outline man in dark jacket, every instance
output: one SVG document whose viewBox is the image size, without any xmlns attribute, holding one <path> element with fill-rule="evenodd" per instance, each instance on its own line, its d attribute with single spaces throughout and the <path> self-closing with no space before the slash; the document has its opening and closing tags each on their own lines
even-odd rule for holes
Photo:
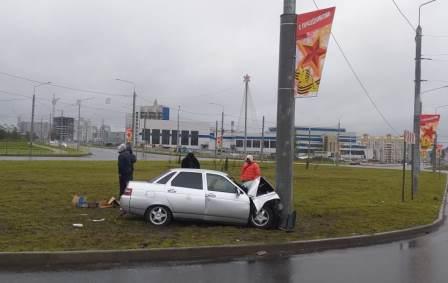
<svg viewBox="0 0 448 283">
<path fill-rule="evenodd" d="M 137 158 L 135 154 L 133 154 L 132 148 L 130 143 L 128 142 L 126 145 L 126 150 L 129 152 L 131 161 L 131 171 L 130 180 L 133 180 L 134 167 L 134 163 L 136 163 L 137 159 Z"/>
<path fill-rule="evenodd" d="M 197 159 L 194 155 L 193 153 L 188 153 L 184 159 L 182 160 L 181 165 L 182 168 L 193 168 L 200 169 L 200 165 L 198 160 Z"/>
<path fill-rule="evenodd" d="M 131 166 L 132 166 L 131 157 L 130 153 L 126 150 L 126 146 L 122 143 L 118 148 L 119 155 L 118 158 L 118 165 L 119 181 L 120 187 L 119 192 L 119 196 L 121 196 L 124 192 L 128 183 L 131 179 L 131 173 L 132 175 Z"/>
</svg>

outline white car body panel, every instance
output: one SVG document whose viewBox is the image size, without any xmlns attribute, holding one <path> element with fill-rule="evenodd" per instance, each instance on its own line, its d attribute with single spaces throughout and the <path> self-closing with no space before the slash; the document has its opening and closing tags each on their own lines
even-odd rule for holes
<svg viewBox="0 0 448 283">
<path fill-rule="evenodd" d="M 270 192 L 257 196 L 258 188 L 261 179 L 260 177 L 253 181 L 248 190 L 247 194 L 234 182 L 225 173 L 211 170 L 193 169 L 173 169 L 159 177 L 154 182 L 130 181 L 127 187 L 132 189 L 131 195 L 122 195 L 120 199 L 122 210 L 129 213 L 144 216 L 147 209 L 153 205 L 163 205 L 169 208 L 172 213 L 174 219 L 192 219 L 243 224 L 248 223 L 251 211 L 251 202 L 257 213 L 268 202 L 274 200 L 279 200 L 279 196 L 274 192 L 272 187 L 268 187 Z M 202 173 L 202 189 L 174 186 L 170 183 L 182 172 L 197 173 Z M 226 192 L 217 190 L 219 186 L 215 180 L 223 181 L 228 186 Z M 218 175 L 221 177 L 214 176 L 213 183 L 209 184 L 211 186 L 209 191 L 207 180 L 207 174 Z M 233 184 L 235 188 L 235 193 L 230 193 Z M 166 184 L 157 184 L 166 178 Z M 170 178 L 166 177 L 172 172 L 176 172 Z"/>
</svg>

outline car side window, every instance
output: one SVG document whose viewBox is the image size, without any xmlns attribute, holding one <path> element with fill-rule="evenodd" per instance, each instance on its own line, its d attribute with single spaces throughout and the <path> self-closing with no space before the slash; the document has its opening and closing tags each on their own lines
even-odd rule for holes
<svg viewBox="0 0 448 283">
<path fill-rule="evenodd" d="M 222 192 L 235 194 L 237 189 L 235 185 L 234 185 L 228 180 L 224 177 L 219 175 L 213 174 L 207 174 L 207 187 L 208 191 Z"/>
<path fill-rule="evenodd" d="M 202 178 L 202 173 L 188 172 L 180 172 L 171 182 L 172 187 L 173 186 L 180 187 L 184 187 L 193 189 L 197 189 L 201 190 L 203 189 Z"/>
<path fill-rule="evenodd" d="M 172 172 L 168 174 L 156 182 L 156 183 L 161 184 L 166 184 L 176 172 Z"/>
</svg>

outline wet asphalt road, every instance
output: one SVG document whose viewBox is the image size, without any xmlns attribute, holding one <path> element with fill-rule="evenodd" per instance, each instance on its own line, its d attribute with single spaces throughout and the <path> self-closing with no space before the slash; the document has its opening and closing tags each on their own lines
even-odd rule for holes
<svg viewBox="0 0 448 283">
<path fill-rule="evenodd" d="M 125 266 L 116 266 L 109 268 L 69 269 L 50 272 L 0 272 L 0 282 L 29 282 L 33 283 L 56 282 L 70 283 L 75 282 L 200 282 L 296 282 L 367 283 L 371 282 L 394 283 L 448 283 L 448 223 L 435 232 L 425 236 L 410 240 L 375 246 L 323 252 L 319 253 L 286 257 L 250 259 L 243 259 L 227 262 L 218 262 L 151 264 L 140 264 Z"/>
<path fill-rule="evenodd" d="M 79 157 L 31 157 L 24 156 L 20 157 L 10 156 L 0 156 L 0 160 L 85 160 L 89 161 L 96 160 L 117 160 L 118 156 L 117 151 L 113 149 L 97 148 L 92 147 L 89 149 L 92 154 L 87 156 Z M 175 161 L 176 157 L 167 155 L 143 153 L 139 152 L 138 151 L 137 156 L 138 160 L 169 160 L 170 158 Z"/>
</svg>

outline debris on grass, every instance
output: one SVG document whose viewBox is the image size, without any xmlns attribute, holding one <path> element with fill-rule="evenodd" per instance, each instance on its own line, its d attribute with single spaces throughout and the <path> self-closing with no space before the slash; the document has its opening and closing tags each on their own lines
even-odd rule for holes
<svg viewBox="0 0 448 283">
<path fill-rule="evenodd" d="M 77 228 L 82 228 L 84 225 L 80 223 L 75 223 L 71 225 L 74 227 Z"/>
<path fill-rule="evenodd" d="M 90 221 L 95 222 L 102 222 L 106 220 L 105 218 L 100 218 L 102 219 L 93 219 Z"/>
<path fill-rule="evenodd" d="M 267 252 L 263 250 L 259 251 L 257 251 L 256 254 L 258 256 L 263 256 L 267 254 Z"/>
<path fill-rule="evenodd" d="M 72 207 L 77 208 L 110 208 L 117 207 L 120 205 L 118 200 L 113 197 L 112 196 L 109 200 L 93 201 L 87 201 L 87 198 L 84 196 L 79 196 L 75 194 L 72 199 Z"/>
</svg>

